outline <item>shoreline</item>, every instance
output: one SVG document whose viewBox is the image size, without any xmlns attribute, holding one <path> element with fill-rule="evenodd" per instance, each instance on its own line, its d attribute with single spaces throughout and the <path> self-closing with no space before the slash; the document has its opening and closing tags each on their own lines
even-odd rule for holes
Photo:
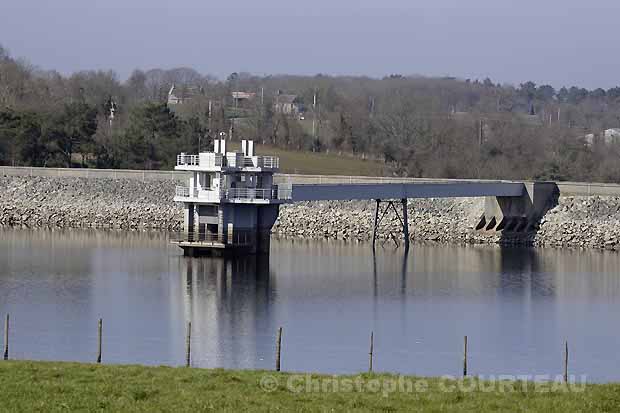
<svg viewBox="0 0 620 413">
<path fill-rule="evenodd" d="M 172 201 L 175 185 L 174 181 L 141 181 L 129 179 L 54 177 L 30 177 L 0 176 L 0 226 L 13 227 L 88 228 L 97 229 L 156 230 L 175 232 L 181 230 L 182 208 Z M 410 199 L 408 210 L 411 243 L 464 245 L 479 244 L 491 244 L 580 249 L 603 249 L 613 251 L 620 249 L 620 197 L 584 196 L 560 197 L 558 204 L 544 215 L 538 232 L 527 234 L 506 234 L 475 231 L 474 227 L 483 211 L 484 198 L 422 199 Z M 272 235 L 310 239 L 331 239 L 366 242 L 371 240 L 374 215 L 374 203 L 367 201 L 316 201 L 281 206 L 278 220 L 272 229 Z M 402 243 L 402 228 L 395 214 L 391 213 L 384 218 L 378 233 L 380 243 L 392 234 Z"/>
</svg>

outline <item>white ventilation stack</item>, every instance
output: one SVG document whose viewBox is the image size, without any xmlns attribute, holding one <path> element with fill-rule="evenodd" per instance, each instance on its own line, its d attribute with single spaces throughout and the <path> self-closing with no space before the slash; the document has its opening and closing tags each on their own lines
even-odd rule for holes
<svg viewBox="0 0 620 413">
<path fill-rule="evenodd" d="M 247 156 L 249 157 L 253 157 L 254 155 L 254 144 L 253 140 L 248 140 L 247 143 Z"/>
<path fill-rule="evenodd" d="M 250 156 L 248 153 L 248 147 L 247 145 L 248 141 L 244 139 L 241 142 L 241 150 L 245 157 L 246 156 Z"/>
</svg>

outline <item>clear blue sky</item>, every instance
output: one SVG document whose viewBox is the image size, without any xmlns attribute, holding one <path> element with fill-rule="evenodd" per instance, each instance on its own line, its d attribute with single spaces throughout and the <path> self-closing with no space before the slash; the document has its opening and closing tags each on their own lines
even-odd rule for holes
<svg viewBox="0 0 620 413">
<path fill-rule="evenodd" d="M 259 74 L 275 73 L 312 74 L 318 73 L 381 76 L 392 73 L 432 75 L 450 75 L 466 78 L 490 77 L 495 81 L 518 83 L 528 80 L 557 86 L 568 85 L 606 88 L 620 84 L 619 16 L 620 0 L 314 0 L 308 3 L 285 0 L 53 0 L 0 0 L 0 43 L 14 55 L 45 69 L 56 69 L 63 73 L 89 69 L 114 69 L 124 79 L 135 68 L 190 66 L 201 72 L 223 77 L 234 71 L 247 71 Z"/>
</svg>

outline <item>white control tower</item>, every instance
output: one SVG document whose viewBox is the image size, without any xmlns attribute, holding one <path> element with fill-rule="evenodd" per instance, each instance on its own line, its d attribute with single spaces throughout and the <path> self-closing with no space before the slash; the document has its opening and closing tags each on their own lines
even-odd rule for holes
<svg viewBox="0 0 620 413">
<path fill-rule="evenodd" d="M 273 184 L 273 174 L 279 170 L 279 158 L 272 156 L 255 156 L 254 151 L 254 141 L 242 139 L 240 152 L 226 152 L 226 141 L 218 139 L 214 141 L 214 151 L 190 155 L 183 153 L 177 156 L 176 170 L 191 172 L 188 186 L 177 186 L 174 201 L 184 203 L 184 226 L 180 237 L 172 242 L 182 247 L 186 255 L 192 256 L 207 252 L 223 253 L 232 252 L 244 254 L 269 253 L 270 231 L 278 216 L 279 204 L 290 201 L 291 193 L 290 188 L 279 188 Z"/>
</svg>

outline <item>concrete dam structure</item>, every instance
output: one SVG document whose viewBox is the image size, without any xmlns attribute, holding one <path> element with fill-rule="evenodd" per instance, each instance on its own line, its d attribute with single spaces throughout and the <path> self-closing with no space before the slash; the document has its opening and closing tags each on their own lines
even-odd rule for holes
<svg viewBox="0 0 620 413">
<path fill-rule="evenodd" d="M 229 252 L 244 254 L 269 253 L 270 231 L 277 219 L 280 204 L 307 201 L 352 200 L 374 200 L 376 204 L 373 237 L 373 248 L 376 240 L 377 227 L 388 213 L 395 212 L 403 228 L 405 248 L 409 246 L 407 199 L 416 198 L 485 197 L 485 209 L 475 227 L 479 231 L 498 231 L 508 233 L 525 233 L 536 231 L 540 220 L 546 211 L 554 206 L 559 195 L 557 185 L 552 182 L 525 182 L 468 180 L 437 183 L 429 182 L 362 184 L 274 184 L 273 174 L 279 170 L 279 158 L 271 156 L 259 156 L 254 153 L 254 141 L 242 140 L 241 151 L 226 152 L 226 140 L 214 140 L 214 152 L 202 152 L 196 155 L 179 154 L 175 170 L 191 173 L 187 186 L 177 186 L 174 200 L 184 205 L 184 224 L 181 236 L 173 241 L 189 256 L 211 253 L 219 254 Z"/>
</svg>

